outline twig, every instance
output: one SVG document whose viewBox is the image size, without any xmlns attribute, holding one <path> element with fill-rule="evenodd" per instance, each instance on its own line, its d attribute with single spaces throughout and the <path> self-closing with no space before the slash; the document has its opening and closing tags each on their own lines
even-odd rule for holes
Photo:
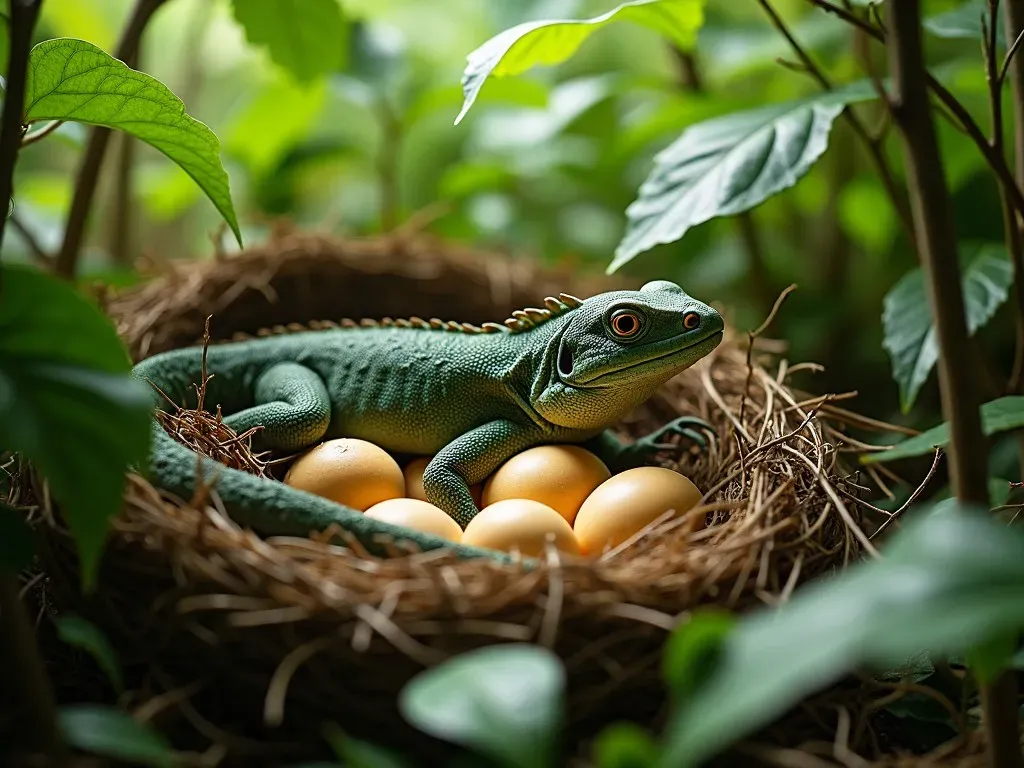
<svg viewBox="0 0 1024 768">
<path fill-rule="evenodd" d="M 919 498 L 937 470 L 942 454 L 942 449 L 937 449 L 930 469 L 925 477 L 904 504 L 900 506 L 897 510 L 889 514 L 885 520 L 873 534 L 869 538 L 873 540 L 882 534 L 886 528 L 890 526 L 901 515 Z"/>
<path fill-rule="evenodd" d="M 91 130 L 77 176 L 63 242 L 57 257 L 56 270 L 59 275 L 70 279 L 75 275 L 88 218 L 111 132 L 109 128 L 98 126 Z M 136 0 L 134 8 L 117 47 L 116 57 L 123 61 L 130 60 L 134 54 L 148 21 L 165 0 Z"/>
<path fill-rule="evenodd" d="M 55 120 L 42 128 L 25 134 L 21 141 L 21 147 L 23 148 L 41 140 L 55 131 L 65 122 L 62 120 Z"/>
<path fill-rule="evenodd" d="M 2 211 L 0 218 L 0 247 L 2 247 L 10 202 L 13 197 L 13 175 L 21 140 L 24 134 L 23 109 L 29 55 L 33 32 L 41 5 L 40 0 L 12 0 L 10 4 L 9 35 L 9 59 L 2 113 L 0 117 L 0 204 Z"/>
<path fill-rule="evenodd" d="M 886 0 L 886 16 L 889 26 L 890 67 L 896 90 L 889 106 L 902 136 L 922 265 L 929 288 L 929 302 L 937 333 L 939 352 L 938 368 L 943 414 L 950 425 L 951 481 L 954 496 L 963 501 L 988 506 L 987 472 L 988 466 L 987 444 L 982 431 L 977 387 L 972 372 L 956 364 L 957 351 L 967 348 L 968 337 L 951 208 L 929 103 L 928 88 L 937 85 L 926 73 L 923 48 L 920 0 Z M 1020 768 L 1022 763 L 1014 676 L 1004 673 L 994 684 L 980 684 L 992 768 Z M 1021 193 L 1011 176 L 1006 190 Z M 950 110 L 967 112 L 954 98 Z M 968 115 L 964 127 L 976 126 Z M 1000 155 L 998 165 L 1009 172 Z M 993 151 L 987 142 L 982 142 L 989 153 Z"/>
<path fill-rule="evenodd" d="M 54 261 L 53 257 L 44 250 L 36 237 L 25 225 L 20 219 L 15 212 L 12 212 L 8 220 L 12 227 L 17 230 L 26 244 L 32 256 L 40 265 L 46 268 L 52 268 Z"/>
<path fill-rule="evenodd" d="M 1024 30 L 1021 30 L 1016 36 L 1009 48 L 1005 56 L 999 72 L 998 78 L 1000 85 L 1004 82 L 1012 61 L 1018 50 L 1024 37 Z"/>
<path fill-rule="evenodd" d="M 909 241 L 913 243 L 914 231 L 909 213 L 903 197 L 889 167 L 881 142 L 873 138 L 864 124 L 850 108 L 843 111 L 844 118 L 867 149 L 872 162 L 905 232 Z M 832 84 L 795 38 L 768 0 L 758 0 L 774 26 L 785 38 L 808 72 L 825 91 L 833 90 Z M 856 19 L 858 26 L 864 23 L 855 16 L 836 8 L 843 15 Z M 876 32 L 871 25 L 866 25 Z"/>
</svg>

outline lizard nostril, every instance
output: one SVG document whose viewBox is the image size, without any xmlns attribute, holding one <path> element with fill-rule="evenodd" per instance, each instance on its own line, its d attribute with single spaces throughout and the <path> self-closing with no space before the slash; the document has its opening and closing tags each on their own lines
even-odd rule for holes
<svg viewBox="0 0 1024 768">
<path fill-rule="evenodd" d="M 684 316 L 683 321 L 684 328 L 688 330 L 693 330 L 699 327 L 701 323 L 701 319 L 699 314 L 695 312 L 689 312 Z"/>
</svg>

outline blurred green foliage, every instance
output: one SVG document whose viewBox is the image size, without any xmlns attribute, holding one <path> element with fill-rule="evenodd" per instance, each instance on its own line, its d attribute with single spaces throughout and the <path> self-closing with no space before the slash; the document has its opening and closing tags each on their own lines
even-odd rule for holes
<svg viewBox="0 0 1024 768">
<path fill-rule="evenodd" d="M 574 56 L 558 64 L 486 81 L 472 109 L 455 125 L 462 103 L 461 81 L 468 54 L 508 27 L 534 20 L 594 18 L 616 7 L 607 0 L 526 0 L 488 4 L 464 0 L 320 0 L 323 24 L 344 29 L 332 51 L 310 44 L 284 54 L 266 36 L 271 4 L 256 0 L 173 0 L 158 11 L 144 36 L 137 68 L 164 82 L 220 139 L 244 241 L 259 242 L 278 218 L 336 233 L 367 235 L 387 229 L 428 208 L 438 212 L 429 229 L 442 236 L 599 274 L 609 266 L 627 228 L 626 210 L 653 169 L 655 156 L 699 122 L 816 95 L 820 89 L 809 75 L 777 63 L 794 55 L 756 3 L 708 2 L 691 61 L 682 61 L 658 32 L 636 23 L 613 23 L 587 36 Z M 793 360 L 823 363 L 824 372 L 802 374 L 797 383 L 815 391 L 857 391 L 856 410 L 882 418 L 928 427 L 940 420 L 935 375 L 926 379 L 914 407 L 903 413 L 881 322 L 885 295 L 917 264 L 899 222 L 859 140 L 841 118 L 828 127 L 828 149 L 795 184 L 759 205 L 743 223 L 732 214 L 693 224 L 682 240 L 641 252 L 619 271 L 632 284 L 654 277 L 677 280 L 696 296 L 720 305 L 740 332 L 758 326 L 785 285 L 798 285 L 767 335 L 787 339 Z M 133 239 L 128 255 L 175 259 L 211 259 L 213 232 L 227 250 L 236 247 L 201 191 L 179 168 L 148 146 L 138 145 L 132 172 Z M 52 138 L 21 153 L 16 176 L 18 214 L 44 247 L 57 246 L 70 199 L 68 180 L 81 154 L 82 127 L 67 124 Z M 987 95 L 972 5 L 954 0 L 926 0 L 928 63 L 948 85 L 987 130 Z M 937 123 L 961 241 L 1001 242 L 1003 234 L 997 188 L 976 147 L 945 119 Z M 864 80 L 868 70 L 846 24 L 800 0 L 774 3 L 796 37 L 838 87 Z M 129 0 L 46 0 L 36 37 L 74 36 L 111 50 L 129 9 Z M 115 217 L 113 188 L 117 162 L 106 164 L 82 269 L 86 274 L 110 272 Z M 1005 302 L 978 335 L 996 377 L 1006 379 L 1014 352 L 1010 309 Z M 904 181 L 898 138 L 890 131 L 882 148 L 900 185 Z M 881 122 L 883 107 L 871 99 L 851 107 L 871 129 Z M 996 455 L 994 473 L 1018 478 L 1013 449 Z M 30 256 L 14 231 L 8 248 L 16 259 Z M 1012 120 L 1007 88 L 1005 120 Z"/>
</svg>

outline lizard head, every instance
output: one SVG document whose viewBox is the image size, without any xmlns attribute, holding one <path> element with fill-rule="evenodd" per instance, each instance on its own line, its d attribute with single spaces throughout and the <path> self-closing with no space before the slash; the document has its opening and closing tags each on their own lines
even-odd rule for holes
<svg viewBox="0 0 1024 768">
<path fill-rule="evenodd" d="M 546 345 L 546 364 L 534 386 L 534 406 L 540 415 L 553 424 L 573 428 L 589 428 L 612 423 L 645 400 L 664 382 L 692 365 L 715 349 L 723 338 L 724 321 L 717 311 L 687 294 L 680 286 L 667 281 L 652 281 L 635 291 L 614 291 L 593 296 L 563 316 L 558 330 Z"/>
</svg>

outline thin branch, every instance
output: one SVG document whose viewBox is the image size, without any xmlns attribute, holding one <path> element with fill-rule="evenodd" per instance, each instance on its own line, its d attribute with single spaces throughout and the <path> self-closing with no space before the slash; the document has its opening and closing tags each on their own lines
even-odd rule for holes
<svg viewBox="0 0 1024 768">
<path fill-rule="evenodd" d="M 925 478 L 911 494 L 907 501 L 887 517 L 879 527 L 869 538 L 873 540 L 877 538 L 910 507 L 919 497 L 933 477 L 937 470 L 942 454 L 942 449 L 937 449 L 931 466 Z"/>
<path fill-rule="evenodd" d="M 75 275 L 91 207 L 111 132 L 109 128 L 96 126 L 91 130 L 77 175 L 63 242 L 57 257 L 56 272 L 69 280 Z M 131 16 L 123 32 L 115 56 L 123 61 L 130 60 L 134 54 L 146 26 L 152 16 L 166 0 L 136 0 Z"/>
<path fill-rule="evenodd" d="M 888 165 L 882 142 L 874 140 L 864 124 L 850 108 L 843 111 L 843 116 L 867 149 L 877 173 L 909 240 L 913 242 L 914 230 L 904 199 Z M 833 91 L 833 86 L 822 71 L 794 37 L 783 20 L 778 14 L 768 0 L 758 0 L 774 26 L 785 38 L 808 72 L 825 91 Z M 871 27 L 876 37 L 878 31 Z"/>
<path fill-rule="evenodd" d="M 0 247 L 3 242 L 8 210 L 13 196 L 13 176 L 21 141 L 24 134 L 23 113 L 25 86 L 32 35 L 41 5 L 41 0 L 12 0 L 10 6 L 9 33 L 9 59 L 2 113 L 0 117 L 0 206 L 2 210 L 0 217 Z"/>
<path fill-rule="evenodd" d="M 1000 85 L 1004 82 L 1010 66 L 1015 55 L 1024 39 L 1024 30 L 1021 30 L 1016 37 L 1010 46 L 1005 56 L 998 76 Z"/>
<path fill-rule="evenodd" d="M 958 364 L 957 353 L 967 347 L 968 335 L 950 203 L 930 107 L 923 48 L 920 0 L 886 0 L 885 7 L 889 30 L 890 69 L 895 88 L 890 107 L 902 137 L 922 266 L 928 287 L 929 303 L 938 338 L 938 369 L 943 415 L 950 425 L 950 474 L 953 493 L 960 501 L 988 506 L 987 474 L 988 468 L 988 447 L 982 430 L 978 394 L 972 371 Z M 992 685 L 980 685 L 992 768 L 1020 768 L 1022 763 L 1014 676 L 1005 674 Z"/>
<path fill-rule="evenodd" d="M 33 258 L 39 265 L 48 269 L 52 268 L 54 264 L 54 258 L 44 250 L 36 237 L 25 225 L 20 219 L 15 212 L 12 212 L 8 220 L 10 224 L 20 235 L 25 242 Z"/>
<path fill-rule="evenodd" d="M 58 129 L 65 122 L 62 120 L 55 120 L 40 129 L 25 134 L 21 141 L 21 147 L 23 148 L 43 139 Z"/>
</svg>

